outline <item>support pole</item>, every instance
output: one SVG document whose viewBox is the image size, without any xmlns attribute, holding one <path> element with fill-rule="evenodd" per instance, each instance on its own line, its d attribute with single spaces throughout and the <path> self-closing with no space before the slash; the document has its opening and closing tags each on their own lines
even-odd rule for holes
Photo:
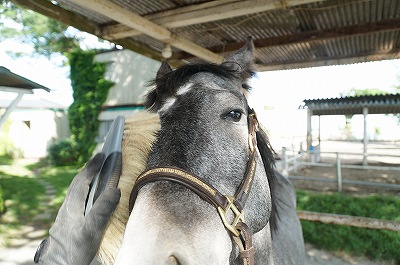
<svg viewBox="0 0 400 265">
<path fill-rule="evenodd" d="M 368 160 L 367 156 L 368 156 L 367 152 L 368 140 L 367 127 L 367 123 L 368 107 L 363 107 L 364 124 L 364 128 L 363 145 L 363 165 L 366 166 L 368 165 Z"/>
<path fill-rule="evenodd" d="M 307 112 L 307 152 L 311 150 L 310 149 L 312 144 L 312 126 L 311 122 L 312 114 L 313 116 L 312 110 L 308 109 Z"/>
<path fill-rule="evenodd" d="M 336 170 L 337 178 L 338 192 L 342 192 L 342 183 L 341 166 L 341 161 L 339 153 L 336 153 Z"/>
<path fill-rule="evenodd" d="M 11 102 L 10 106 L 6 109 L 5 113 L 1 116 L 0 121 L 0 129 L 2 125 L 6 120 L 10 114 L 15 108 L 16 106 L 22 98 L 24 94 L 25 93 L 18 93 L 17 97 Z"/>
<path fill-rule="evenodd" d="M 318 115 L 318 145 L 320 149 L 321 139 L 321 115 Z"/>
</svg>

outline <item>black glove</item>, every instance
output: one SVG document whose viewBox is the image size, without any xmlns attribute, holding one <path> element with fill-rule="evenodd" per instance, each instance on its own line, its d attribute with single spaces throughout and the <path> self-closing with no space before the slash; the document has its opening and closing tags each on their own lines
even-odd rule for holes
<svg viewBox="0 0 400 265">
<path fill-rule="evenodd" d="M 120 190 L 109 185 L 99 196 L 86 216 L 84 215 L 85 211 L 85 206 L 92 180 L 97 173 L 101 170 L 105 154 L 100 153 L 90 160 L 82 171 L 75 176 L 69 188 L 65 199 L 59 211 L 54 224 L 49 231 L 50 236 L 43 241 L 38 248 L 34 258 L 35 263 L 53 265 L 88 265 L 92 261 L 96 254 L 101 241 L 102 235 L 110 217 L 117 205 L 121 195 Z M 115 170 L 120 170 L 121 166 L 121 159 L 117 159 L 117 163 L 113 165 Z M 108 183 L 119 183 L 114 179 L 110 179 Z M 120 151 L 117 155 L 121 156 Z"/>
</svg>

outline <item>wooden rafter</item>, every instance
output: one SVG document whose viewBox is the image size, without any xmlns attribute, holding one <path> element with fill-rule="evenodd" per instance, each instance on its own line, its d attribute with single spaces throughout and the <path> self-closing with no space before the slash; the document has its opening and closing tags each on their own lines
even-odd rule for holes
<svg viewBox="0 0 400 265">
<path fill-rule="evenodd" d="M 223 61 L 223 57 L 208 50 L 183 37 L 173 33 L 166 28 L 158 25 L 125 8 L 107 0 L 69 0 L 73 3 L 108 17 L 113 20 L 139 31 L 153 38 L 161 41 L 193 55 L 209 62 L 220 63 Z"/>
<path fill-rule="evenodd" d="M 263 39 L 258 39 L 254 41 L 255 48 L 262 48 L 294 44 L 315 42 L 344 37 L 375 33 L 376 32 L 400 30 L 400 18 L 392 18 L 394 19 L 389 19 L 378 21 L 374 23 L 368 23 L 338 28 L 323 30 L 316 30 L 301 32 L 289 35 L 275 37 Z M 223 46 L 209 47 L 208 49 L 216 53 L 235 51 L 244 45 L 244 43 L 233 43 L 231 44 L 227 44 Z M 188 59 L 193 56 L 183 53 L 175 53 L 173 59 Z"/>
<path fill-rule="evenodd" d="M 76 13 L 71 12 L 65 9 L 46 0 L 25 1 L 19 0 L 9 0 L 12 2 L 22 7 L 32 10 L 48 17 L 55 20 L 70 26 L 74 27 L 79 30 L 95 35 L 99 36 L 100 30 L 98 26 L 94 23 L 90 21 L 85 17 Z M 126 39 L 122 39 L 118 40 L 109 40 L 126 48 L 156 60 L 162 60 L 162 57 L 160 53 L 146 46 L 130 40 Z"/>
<path fill-rule="evenodd" d="M 288 0 L 284 1 L 270 0 L 250 0 L 246 1 L 228 0 L 218 0 L 216 1 L 208 2 L 184 7 L 158 13 L 148 15 L 143 17 L 153 22 L 166 28 L 175 28 L 214 21 L 263 12 L 279 8 L 286 8 L 297 5 L 314 3 L 322 0 Z M 142 34 L 143 33 L 139 31 L 122 24 L 116 24 L 118 25 L 106 26 L 102 29 L 102 35 L 110 39 L 116 39 L 129 37 Z"/>
<path fill-rule="evenodd" d="M 338 57 L 334 59 L 328 59 L 319 57 L 312 60 L 305 61 L 293 63 L 278 64 L 264 65 L 257 65 L 257 71 L 268 71 L 285 70 L 303 68 L 317 67 L 321 66 L 340 65 L 360 63 L 365 62 L 387 60 L 396 59 L 400 59 L 400 49 L 396 50 L 388 51 L 383 51 L 380 53 L 376 51 L 362 54 L 358 54 L 357 56 L 346 56 Z"/>
</svg>

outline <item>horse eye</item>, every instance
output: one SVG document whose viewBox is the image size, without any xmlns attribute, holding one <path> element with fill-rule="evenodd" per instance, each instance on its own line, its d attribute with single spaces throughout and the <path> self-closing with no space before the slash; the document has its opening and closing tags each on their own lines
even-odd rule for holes
<svg viewBox="0 0 400 265">
<path fill-rule="evenodd" d="M 241 118 L 242 114 L 242 112 L 238 110 L 232 110 L 234 111 L 231 111 L 223 118 L 226 119 L 236 122 L 239 122 Z"/>
</svg>

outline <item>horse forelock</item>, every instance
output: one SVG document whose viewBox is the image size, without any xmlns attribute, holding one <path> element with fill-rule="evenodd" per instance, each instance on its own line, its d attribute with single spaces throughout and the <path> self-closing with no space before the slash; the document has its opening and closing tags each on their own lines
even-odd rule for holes
<svg viewBox="0 0 400 265">
<path fill-rule="evenodd" d="M 162 106 L 168 98 L 173 98 L 180 94 L 180 91 L 185 91 L 183 89 L 190 78 L 199 73 L 209 73 L 218 77 L 240 83 L 240 88 L 248 91 L 251 87 L 247 82 L 248 79 L 256 74 L 251 71 L 240 72 L 236 69 L 228 66 L 230 64 L 223 64 L 219 65 L 211 63 L 199 63 L 195 64 L 191 64 L 185 65 L 175 70 L 162 75 L 149 82 L 147 86 L 155 86 L 147 95 L 145 103 L 145 106 L 152 111 L 156 111 L 160 110 Z"/>
</svg>

